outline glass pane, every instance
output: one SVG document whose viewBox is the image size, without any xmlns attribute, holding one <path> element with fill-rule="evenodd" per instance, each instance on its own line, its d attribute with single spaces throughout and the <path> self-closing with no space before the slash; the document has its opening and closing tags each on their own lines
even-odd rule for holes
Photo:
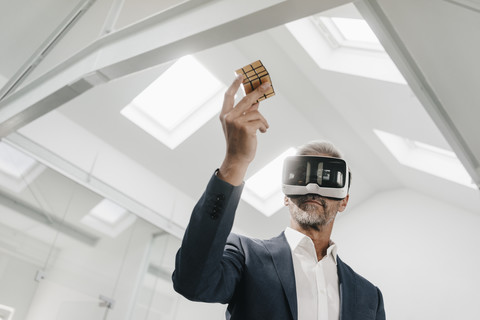
<svg viewBox="0 0 480 320">
<path fill-rule="evenodd" d="M 14 312 L 14 319 L 31 320 L 53 319 L 57 320 L 154 319 L 223 319 L 225 306 L 195 303 L 186 300 L 173 290 L 171 275 L 174 269 L 175 254 L 180 245 L 180 240 L 96 193 L 71 180 L 10 147 L 3 145 L 0 149 L 0 162 L 25 156 L 24 161 L 10 163 L 28 163 L 27 169 L 14 175 L 8 172 L 8 166 L 0 166 L 0 208 L 2 216 L 0 223 L 0 319 L 9 313 Z"/>
</svg>

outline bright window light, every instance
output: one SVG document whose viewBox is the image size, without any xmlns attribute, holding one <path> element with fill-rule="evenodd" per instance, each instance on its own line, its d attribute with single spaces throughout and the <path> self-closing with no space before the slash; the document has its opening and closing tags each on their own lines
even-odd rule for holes
<svg viewBox="0 0 480 320">
<path fill-rule="evenodd" d="M 41 174 L 46 168 L 45 166 L 41 164 L 33 158 L 22 152 L 9 144 L 4 142 L 0 142 L 0 186 L 17 193 L 21 192 Z"/>
<path fill-rule="evenodd" d="M 12 320 L 15 312 L 15 309 L 11 307 L 3 305 L 0 305 L 0 320 Z"/>
<path fill-rule="evenodd" d="M 136 220 L 136 216 L 128 212 L 126 209 L 107 199 L 105 199 L 100 202 L 85 216 L 81 220 L 81 222 L 95 230 L 114 238 L 116 237 L 132 225 Z"/>
<path fill-rule="evenodd" d="M 370 27 L 365 20 L 361 19 L 357 19 L 336 17 L 332 17 L 331 20 L 341 33 L 345 40 L 349 41 L 360 42 L 373 43 L 380 44 L 378 39 Z"/>
<path fill-rule="evenodd" d="M 221 105 L 223 93 L 226 87 L 210 72 L 192 56 L 188 55 L 179 59 L 157 79 L 134 99 L 121 113 L 143 129 L 169 147 L 173 149 L 215 115 Z"/>
<path fill-rule="evenodd" d="M 0 142 L 0 170 L 14 178 L 19 179 L 26 175 L 36 164 L 36 160 L 19 151 L 13 147 L 3 142 Z"/>
<path fill-rule="evenodd" d="M 336 13 L 334 8 L 327 15 L 318 14 L 285 24 L 287 28 L 317 65 L 322 69 L 357 76 L 407 85 L 406 81 L 383 47 L 366 21 L 360 18 L 354 19 L 345 17 L 343 11 L 347 11 L 356 16 L 362 17 L 353 4 L 350 3 L 342 6 Z"/>
<path fill-rule="evenodd" d="M 114 225 L 122 218 L 127 214 L 127 210 L 113 202 L 107 199 L 104 199 L 93 208 L 90 212 L 91 215 L 107 223 Z"/>
<path fill-rule="evenodd" d="M 452 151 L 409 139 L 379 130 L 374 129 L 375 134 L 379 137 L 382 142 L 401 164 L 405 165 L 410 167 L 436 176 L 441 178 L 467 186 L 472 188 L 476 188 L 476 186 L 460 161 Z"/>
<path fill-rule="evenodd" d="M 278 156 L 263 168 L 254 174 L 246 181 L 244 191 L 241 198 L 250 204 L 267 216 L 271 216 L 283 206 L 283 194 L 281 190 L 281 179 L 284 159 L 288 156 L 294 155 L 297 150 L 294 148 L 290 148 Z"/>
</svg>

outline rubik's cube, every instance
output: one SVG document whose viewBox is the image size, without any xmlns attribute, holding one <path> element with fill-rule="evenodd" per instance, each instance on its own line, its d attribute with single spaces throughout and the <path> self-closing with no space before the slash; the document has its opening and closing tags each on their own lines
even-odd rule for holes
<svg viewBox="0 0 480 320">
<path fill-rule="evenodd" d="M 236 70 L 236 74 L 243 74 L 244 76 L 243 85 L 245 93 L 246 94 L 250 93 L 263 83 L 268 82 L 272 83 L 269 74 L 264 66 L 260 60 L 256 61 L 243 67 L 243 68 Z M 272 85 L 269 89 L 264 95 L 257 100 L 258 101 L 264 100 L 276 94 L 275 93 Z"/>
</svg>

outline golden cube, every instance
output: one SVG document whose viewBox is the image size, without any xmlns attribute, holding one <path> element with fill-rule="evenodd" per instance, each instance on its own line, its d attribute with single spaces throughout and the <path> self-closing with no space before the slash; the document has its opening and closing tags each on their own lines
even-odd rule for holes
<svg viewBox="0 0 480 320">
<path fill-rule="evenodd" d="M 243 82 L 243 87 L 246 95 L 247 94 L 255 90 L 257 87 L 266 82 L 270 82 L 272 84 L 270 76 L 265 67 L 260 60 L 259 60 L 247 65 L 240 69 L 236 70 L 236 74 L 243 74 L 244 77 Z M 275 93 L 272 85 L 266 93 L 256 101 L 261 101 L 266 99 L 276 94 Z"/>
</svg>

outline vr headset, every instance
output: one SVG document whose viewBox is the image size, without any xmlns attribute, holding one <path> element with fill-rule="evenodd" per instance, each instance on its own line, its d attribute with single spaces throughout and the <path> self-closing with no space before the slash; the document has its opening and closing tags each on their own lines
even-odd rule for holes
<svg viewBox="0 0 480 320">
<path fill-rule="evenodd" d="M 287 196 L 313 194 L 317 194 L 324 197 L 340 200 L 346 197 L 348 193 L 349 183 L 349 172 L 347 164 L 343 159 L 330 157 L 314 156 L 291 156 L 286 158 L 284 162 L 282 185 L 283 193 Z"/>
</svg>

